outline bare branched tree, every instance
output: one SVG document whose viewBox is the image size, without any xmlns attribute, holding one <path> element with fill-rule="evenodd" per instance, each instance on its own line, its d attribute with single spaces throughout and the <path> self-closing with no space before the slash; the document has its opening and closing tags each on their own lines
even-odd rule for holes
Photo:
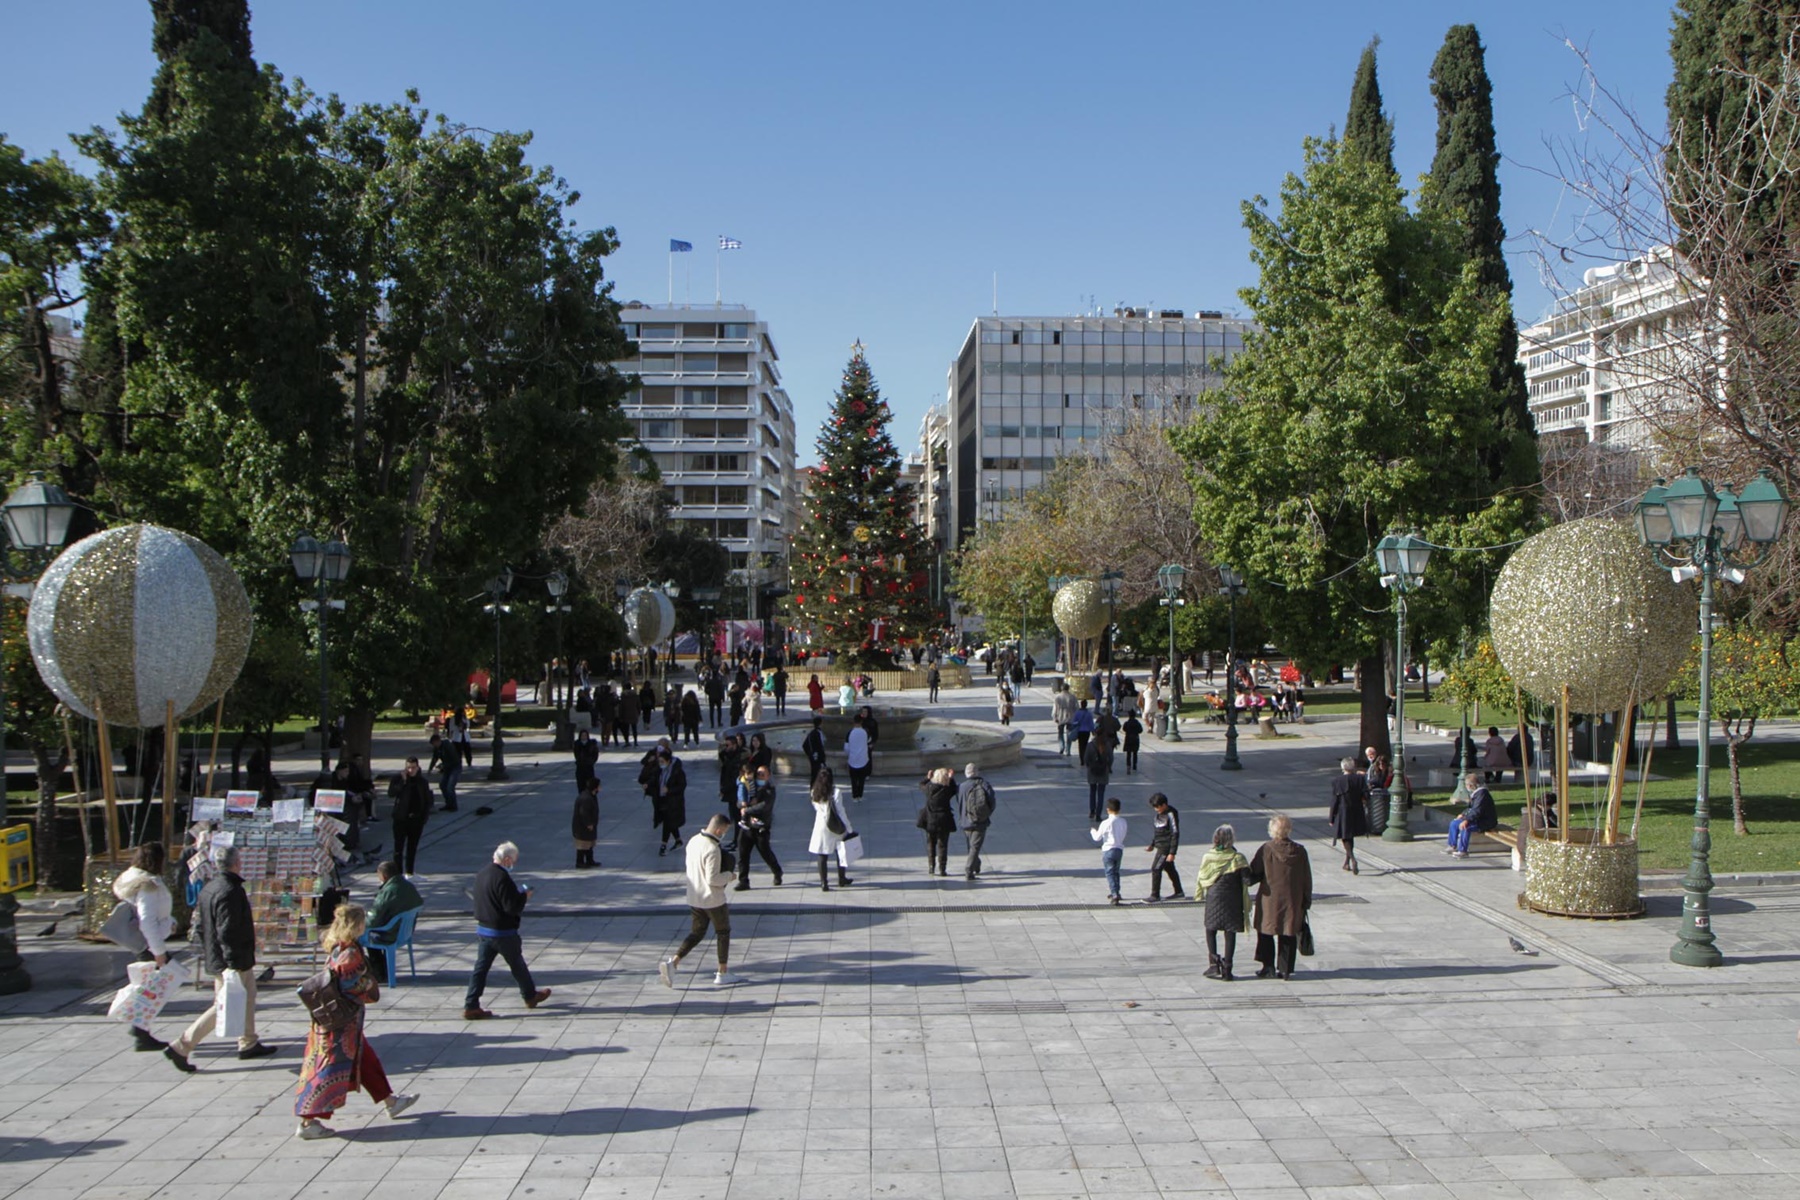
<svg viewBox="0 0 1800 1200">
<path fill-rule="evenodd" d="M 1777 63 L 1743 63 L 1725 58 L 1706 67 L 1706 82 L 1728 90 L 1733 101 L 1696 116 L 1676 108 L 1665 132 L 1645 120 L 1602 82 L 1583 47 L 1569 44 L 1582 66 L 1582 84 L 1570 93 L 1579 130 L 1573 138 L 1549 143 L 1550 173 L 1566 191 L 1567 225 L 1530 231 L 1545 282 L 1562 299 L 1550 321 L 1590 336 L 1598 393 L 1639 426 L 1638 444 L 1654 474 L 1697 463 L 1716 479 L 1741 484 L 1757 469 L 1768 468 L 1792 495 L 1800 485 L 1800 267 L 1793 250 L 1800 237 L 1781 216 L 1800 212 L 1800 18 L 1759 7 L 1756 18 L 1779 30 Z M 1788 585 L 1800 574 L 1800 539 L 1791 531 L 1777 553 L 1780 566 L 1754 575 L 1753 606 L 1779 625 L 1800 624 L 1800 592 Z M 1594 490 L 1581 481 L 1597 471 L 1610 481 L 1616 466 L 1597 452 L 1553 465 L 1546 461 L 1546 489 L 1563 501 Z"/>
<path fill-rule="evenodd" d="M 638 577 L 644 573 L 646 552 L 667 523 L 666 502 L 659 480 L 624 471 L 612 479 L 599 481 L 592 487 L 580 512 L 563 517 L 551 529 L 546 539 L 548 548 L 566 552 L 579 575 L 590 580 Z"/>
</svg>

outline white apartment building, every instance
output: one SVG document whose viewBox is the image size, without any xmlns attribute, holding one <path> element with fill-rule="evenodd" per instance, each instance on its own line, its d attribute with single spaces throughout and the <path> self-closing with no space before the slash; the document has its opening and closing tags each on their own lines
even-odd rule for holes
<svg viewBox="0 0 1800 1200">
<path fill-rule="evenodd" d="M 1093 452 L 1105 431 L 1134 409 L 1183 403 L 1219 384 L 1221 365 L 1242 350 L 1243 336 L 1255 323 L 1216 312 L 1121 308 L 1107 316 L 1037 317 L 983 317 L 975 320 L 949 369 L 944 441 L 948 468 L 946 549 L 954 549 L 964 538 L 1043 481 L 1061 456 Z"/>
<path fill-rule="evenodd" d="M 627 397 L 623 408 L 657 465 L 672 505 L 672 518 L 692 526 L 723 543 L 730 552 L 735 584 L 751 593 L 751 617 L 759 616 L 757 592 L 785 581 L 785 561 L 799 509 L 799 483 L 795 469 L 795 429 L 792 405 L 781 383 L 778 355 L 766 324 L 743 305 L 649 305 L 631 301 L 620 315 L 627 334 L 639 345 L 639 357 L 615 364 L 622 371 L 641 376 L 641 388 Z"/>
<path fill-rule="evenodd" d="M 1703 294 L 1674 250 L 1664 245 L 1633 261 L 1586 270 L 1581 288 L 1557 306 L 1545 320 L 1521 331 L 1518 356 L 1525 369 L 1535 427 L 1540 437 L 1567 443 L 1608 443 L 1627 449 L 1646 449 L 1660 425 L 1694 407 L 1696 397 L 1710 390 L 1700 317 Z"/>
<path fill-rule="evenodd" d="M 942 608 L 948 577 L 947 552 L 954 542 L 951 514 L 950 479 L 951 433 L 950 409 L 947 404 L 937 403 L 928 410 L 920 424 L 917 449 L 906 464 L 906 477 L 914 486 L 914 519 L 923 533 L 930 556 L 929 567 L 933 599 Z"/>
</svg>

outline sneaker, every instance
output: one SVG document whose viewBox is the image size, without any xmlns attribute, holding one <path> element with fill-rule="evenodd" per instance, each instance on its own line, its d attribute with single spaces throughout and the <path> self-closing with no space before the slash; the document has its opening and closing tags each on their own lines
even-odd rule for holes
<svg viewBox="0 0 1800 1200">
<path fill-rule="evenodd" d="M 493 1012 L 477 1007 L 463 1009 L 463 1019 L 470 1021 L 490 1019 L 494 1016 Z"/>
<path fill-rule="evenodd" d="M 675 965 L 675 961 L 671 956 L 660 960 L 658 964 L 658 975 L 664 986 L 673 989 L 673 969 Z"/>
<path fill-rule="evenodd" d="M 551 989 L 539 989 L 533 996 L 524 1000 L 525 1005 L 529 1009 L 534 1009 L 540 1005 L 551 996 Z"/>
<path fill-rule="evenodd" d="M 1469 856 L 1466 851 L 1455 851 L 1452 856 L 1459 859 L 1465 859 Z"/>
<path fill-rule="evenodd" d="M 236 1056 L 241 1060 L 252 1060 L 272 1056 L 278 1053 L 278 1049 L 275 1045 L 259 1042 L 246 1049 L 241 1049 Z"/>
<path fill-rule="evenodd" d="M 1109 903 L 1114 906 L 1118 906 L 1122 904 L 1122 898 L 1119 896 L 1111 896 L 1109 899 Z"/>
<path fill-rule="evenodd" d="M 743 977 L 722 972 L 717 972 L 714 978 L 714 985 L 718 987 L 732 986 L 745 982 Z"/>
<path fill-rule="evenodd" d="M 741 891 L 750 890 L 750 884 L 747 882 L 739 882 L 733 886 L 733 891 Z"/>
<path fill-rule="evenodd" d="M 384 1104 L 389 1117 L 398 1117 L 415 1104 L 420 1097 L 416 1094 L 392 1094 Z"/>
<path fill-rule="evenodd" d="M 196 1073 L 198 1069 L 190 1062 L 188 1057 L 176 1051 L 173 1047 L 164 1047 L 163 1054 L 178 1070 L 184 1073 Z"/>
<path fill-rule="evenodd" d="M 308 1118 L 301 1121 L 295 1136 L 304 1140 L 315 1140 L 331 1136 L 333 1131 L 324 1123 L 312 1118 Z"/>
<path fill-rule="evenodd" d="M 1144 899 L 1146 903 L 1160 903 L 1162 899 L 1161 895 L 1152 893 Z"/>
</svg>

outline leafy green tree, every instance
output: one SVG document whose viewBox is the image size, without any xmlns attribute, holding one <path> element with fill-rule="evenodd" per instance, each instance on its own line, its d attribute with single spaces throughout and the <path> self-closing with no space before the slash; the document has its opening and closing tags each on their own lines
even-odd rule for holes
<svg viewBox="0 0 1800 1200">
<path fill-rule="evenodd" d="M 1409 214 L 1392 171 L 1331 141 L 1308 140 L 1303 171 L 1284 182 L 1277 214 L 1260 198 L 1243 206 L 1260 283 L 1240 293 L 1261 329 L 1228 368 L 1226 390 L 1209 415 L 1173 435 L 1194 471 L 1196 522 L 1210 533 L 1219 556 L 1255 580 L 1279 581 L 1287 590 L 1264 610 L 1284 647 L 1313 672 L 1345 660 L 1361 660 L 1364 677 L 1362 738 L 1366 744 L 1387 745 L 1380 654 L 1393 628 L 1390 597 L 1380 587 L 1371 551 L 1389 530 L 1411 525 L 1439 547 L 1484 547 L 1511 541 L 1523 531 L 1528 513 L 1517 495 L 1496 490 L 1482 465 L 1484 453 L 1504 435 L 1491 421 L 1488 352 L 1507 313 L 1480 284 L 1476 266 L 1450 251 L 1452 229 L 1441 213 Z M 1411 600 L 1412 626 L 1420 642 L 1477 622 L 1485 603 L 1476 554 L 1437 554 L 1431 579 Z"/>
<path fill-rule="evenodd" d="M 1512 286 L 1504 254 L 1506 234 L 1500 211 L 1500 188 L 1496 170 L 1499 160 L 1493 120 L 1492 90 L 1479 33 L 1472 24 L 1452 25 L 1430 71 L 1438 112 L 1437 149 L 1420 207 L 1437 209 L 1454 218 L 1455 230 L 1448 234 L 1460 256 L 1476 264 L 1479 284 L 1493 304 L 1504 306 L 1506 315 L 1491 341 L 1489 379 L 1491 420 L 1505 436 L 1493 439 L 1482 451 L 1491 484 L 1496 487 L 1528 487 L 1539 478 L 1535 437 L 1523 367 L 1518 358 L 1518 330 L 1511 314 Z"/>
<path fill-rule="evenodd" d="M 1795 663 L 1793 639 L 1779 632 L 1743 624 L 1715 632 L 1711 658 L 1711 710 L 1726 744 L 1733 805 L 1734 832 L 1742 837 L 1748 834 L 1741 777 L 1740 748 L 1754 737 L 1760 718 L 1800 712 L 1800 663 Z M 1672 692 L 1691 697 L 1698 696 L 1698 641 L 1695 650 Z"/>
<path fill-rule="evenodd" d="M 817 444 L 820 461 L 790 565 L 793 608 L 821 645 L 836 651 L 847 665 L 878 667 L 891 661 L 881 646 L 924 634 L 932 620 L 921 535 L 912 519 L 911 487 L 900 480 L 901 458 L 887 429 L 893 415 L 880 395 L 860 343 L 853 353 Z M 879 642 L 874 635 L 877 621 L 884 625 Z"/>
</svg>

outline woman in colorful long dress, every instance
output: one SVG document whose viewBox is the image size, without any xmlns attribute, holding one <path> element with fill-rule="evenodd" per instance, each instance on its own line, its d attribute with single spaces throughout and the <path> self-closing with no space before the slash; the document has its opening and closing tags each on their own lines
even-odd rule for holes
<svg viewBox="0 0 1800 1200">
<path fill-rule="evenodd" d="M 345 1103 L 351 1091 L 362 1089 L 391 1116 L 397 1116 L 417 1102 L 417 1094 L 394 1094 L 375 1051 L 365 1037 L 366 1006 L 379 998 L 379 984 L 356 940 L 366 931 L 366 912 L 361 906 L 347 903 L 338 906 L 332 923 L 321 939 L 328 957 L 327 968 L 333 973 L 344 996 L 356 1003 L 356 1016 L 338 1030 L 325 1030 L 314 1024 L 310 1029 L 297 1091 L 296 1112 L 301 1121 L 296 1135 L 307 1140 L 330 1136 L 332 1130 L 324 1123 Z"/>
</svg>

